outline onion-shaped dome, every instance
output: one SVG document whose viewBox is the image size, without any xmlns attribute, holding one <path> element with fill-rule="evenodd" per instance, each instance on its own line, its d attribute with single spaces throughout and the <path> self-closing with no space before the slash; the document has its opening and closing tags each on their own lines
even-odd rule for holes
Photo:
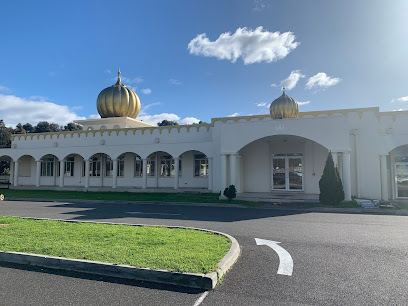
<svg viewBox="0 0 408 306">
<path fill-rule="evenodd" d="M 135 119 L 139 113 L 141 105 L 138 97 L 134 91 L 128 88 L 122 84 L 120 76 L 120 68 L 118 71 L 118 79 L 116 83 L 110 87 L 106 88 L 99 93 L 97 100 L 97 108 L 98 112 L 102 118 L 117 117 L 129 117 Z"/>
<path fill-rule="evenodd" d="M 283 88 L 283 94 L 272 102 L 270 106 L 270 114 L 272 119 L 276 119 L 295 118 L 297 117 L 299 112 L 299 108 L 298 104 L 295 99 L 292 98 L 286 95 L 285 90 L 285 88 Z"/>
</svg>

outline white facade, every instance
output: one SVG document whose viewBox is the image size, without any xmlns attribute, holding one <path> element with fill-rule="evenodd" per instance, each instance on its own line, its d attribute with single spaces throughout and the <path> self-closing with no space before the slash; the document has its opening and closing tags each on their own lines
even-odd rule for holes
<svg viewBox="0 0 408 306">
<path fill-rule="evenodd" d="M 73 187 L 86 189 L 96 187 L 108 190 L 119 188 L 138 190 L 160 188 L 192 188 L 207 189 L 217 192 L 232 184 L 237 187 L 238 192 L 295 192 L 319 194 L 318 183 L 323 171 L 328 152 L 332 154 L 343 182 L 346 199 L 350 199 L 352 195 L 360 197 L 389 199 L 408 198 L 408 112 L 379 112 L 378 108 L 339 110 L 300 113 L 297 119 L 273 119 L 268 115 L 219 118 L 212 119 L 211 124 L 157 127 L 143 123 L 132 125 L 130 118 L 113 118 L 81 121 L 86 128 L 82 131 L 15 135 L 10 149 L 0 149 L 1 159 L 12 161 L 10 179 L 13 186 L 51 186 L 63 188 Z"/>
</svg>

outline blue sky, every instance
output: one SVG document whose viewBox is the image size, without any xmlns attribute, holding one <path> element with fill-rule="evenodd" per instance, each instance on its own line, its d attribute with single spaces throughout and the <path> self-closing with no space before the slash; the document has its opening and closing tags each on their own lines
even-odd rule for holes
<svg viewBox="0 0 408 306">
<path fill-rule="evenodd" d="M 101 90 L 113 84 L 119 66 L 122 72 L 123 83 L 133 88 L 141 100 L 142 110 L 138 118 L 151 123 L 167 119 L 190 123 L 200 120 L 208 122 L 214 117 L 263 114 L 268 113 L 268 105 L 280 95 L 282 85 L 286 85 L 288 95 L 301 102 L 300 111 L 306 111 L 379 106 L 381 111 L 408 109 L 408 0 L 383 1 L 371 0 L 274 1 L 258 0 L 222 1 L 164 1 L 2 1 L 0 25 L 0 116 L 8 126 L 28 122 L 35 124 L 41 120 L 63 124 L 76 119 L 97 117 L 96 98 Z"/>
</svg>

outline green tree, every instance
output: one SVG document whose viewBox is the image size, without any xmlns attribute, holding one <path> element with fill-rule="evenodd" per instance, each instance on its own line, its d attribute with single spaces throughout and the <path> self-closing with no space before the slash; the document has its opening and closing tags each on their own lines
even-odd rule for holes
<svg viewBox="0 0 408 306">
<path fill-rule="evenodd" d="M 226 187 L 223 193 L 224 196 L 227 197 L 228 201 L 230 201 L 234 198 L 236 197 L 236 189 L 234 185 L 230 185 L 227 189 Z"/>
<path fill-rule="evenodd" d="M 20 123 L 16 125 L 16 127 L 13 132 L 15 133 L 13 134 L 25 134 L 26 132 L 26 131 L 21 123 Z"/>
<path fill-rule="evenodd" d="M 164 120 L 163 121 L 158 123 L 158 126 L 167 126 L 178 125 L 178 123 L 174 121 Z"/>
<path fill-rule="evenodd" d="M 23 125 L 23 129 L 27 132 L 25 133 L 34 133 L 35 129 L 30 123 L 27 123 Z"/>
<path fill-rule="evenodd" d="M 51 132 L 50 125 L 47 121 L 40 121 L 35 127 L 34 133 L 40 133 Z"/>
<path fill-rule="evenodd" d="M 73 122 L 72 122 L 68 123 L 68 124 L 64 126 L 64 131 L 71 131 L 82 130 L 82 126 Z"/>
<path fill-rule="evenodd" d="M 9 127 L 6 127 L 4 122 L 1 118 L 0 123 L 0 148 L 10 148 L 11 146 L 11 136 L 13 132 L 13 129 Z"/>
<path fill-rule="evenodd" d="M 319 182 L 320 193 L 319 196 L 319 200 L 322 204 L 331 205 L 337 205 L 344 200 L 344 192 L 342 183 L 336 166 L 335 168 L 331 152 L 329 152 L 326 162 L 322 177 Z"/>
</svg>

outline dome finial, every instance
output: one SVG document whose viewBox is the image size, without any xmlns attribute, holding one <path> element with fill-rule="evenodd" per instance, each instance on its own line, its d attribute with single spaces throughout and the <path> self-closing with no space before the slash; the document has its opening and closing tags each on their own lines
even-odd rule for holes
<svg viewBox="0 0 408 306">
<path fill-rule="evenodd" d="M 123 84 L 121 83 L 121 79 L 120 74 L 121 76 L 120 67 L 118 70 L 118 79 L 116 84 Z"/>
<path fill-rule="evenodd" d="M 285 94 L 285 85 L 283 85 L 283 94 Z"/>
</svg>

